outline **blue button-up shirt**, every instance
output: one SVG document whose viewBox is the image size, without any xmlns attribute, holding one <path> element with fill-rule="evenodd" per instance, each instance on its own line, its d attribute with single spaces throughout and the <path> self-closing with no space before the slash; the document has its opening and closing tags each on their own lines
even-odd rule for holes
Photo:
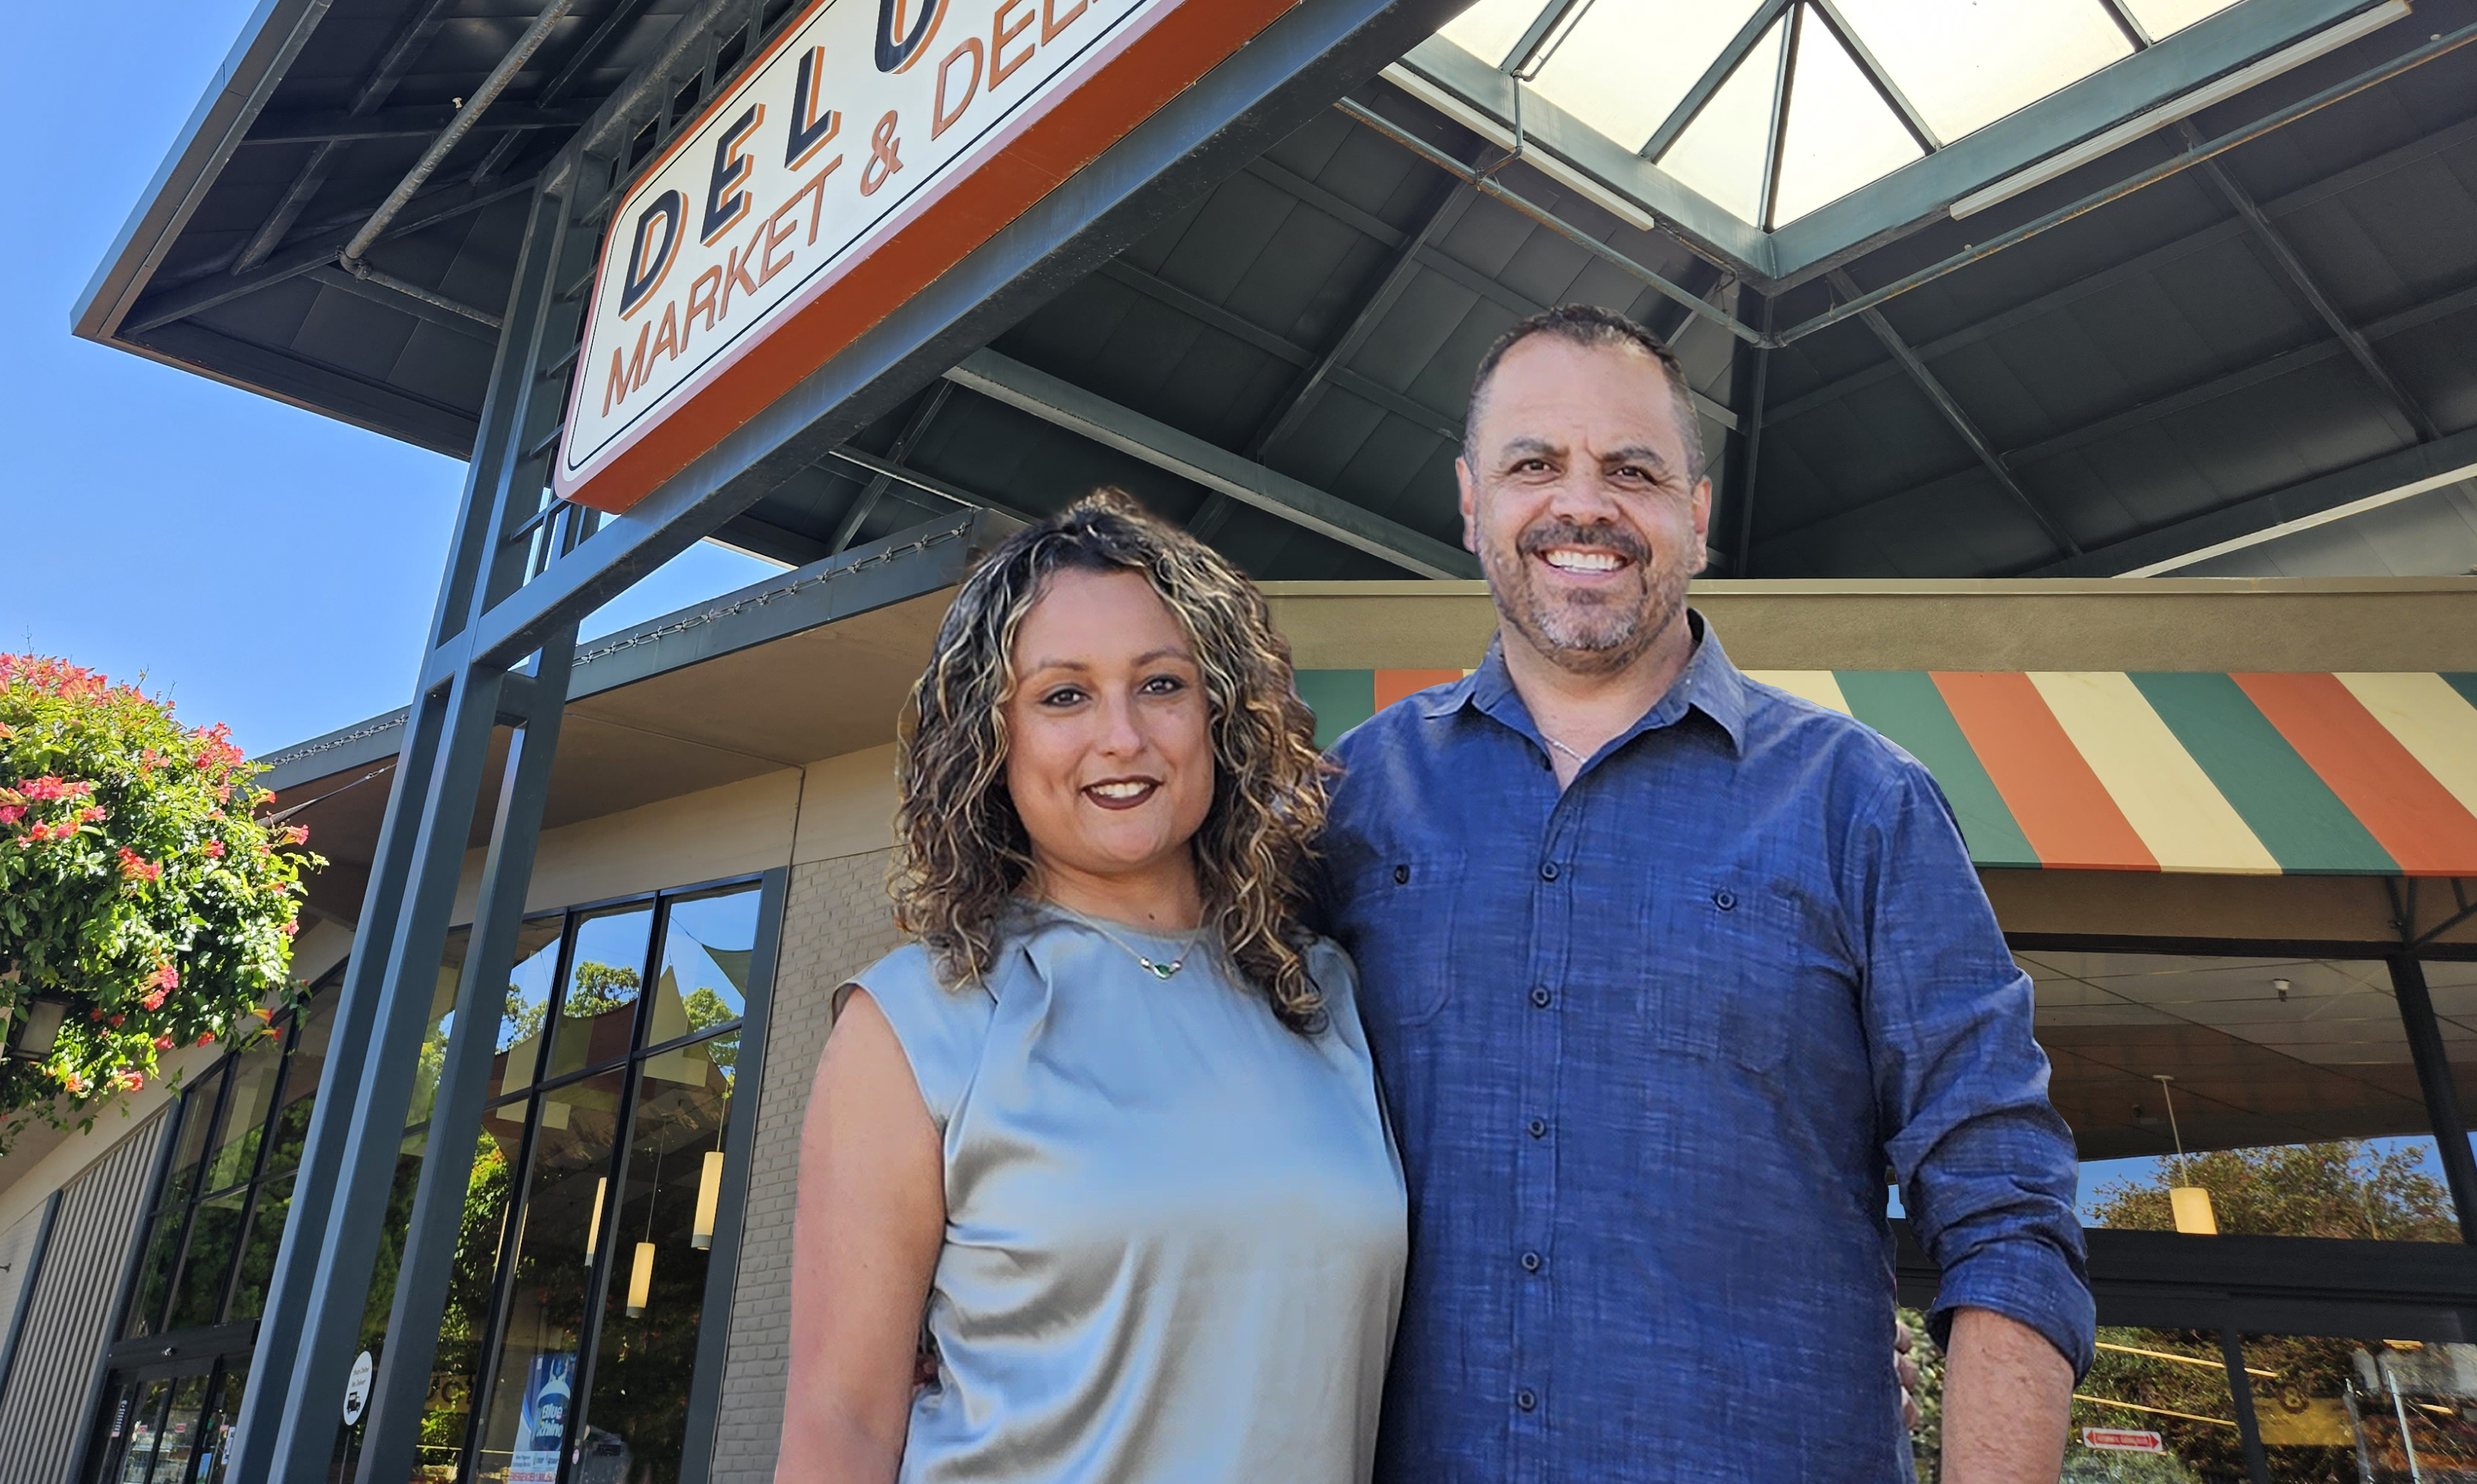
<svg viewBox="0 0 2477 1484">
<path fill-rule="evenodd" d="M 1406 1166 L 1414 1216 L 1412 1263 L 1378 1449 L 1383 1484 L 1649 1480 L 1910 1480 L 1892 1356 L 1894 1306 L 1887 1169 L 1941 1279 L 1937 1327 L 1960 1305 L 2019 1319 L 2086 1370 L 2094 1328 L 2075 1206 L 2075 1148 L 2046 1096 L 2048 1064 L 2032 1037 L 2033 991 L 2008 952 L 1947 805 L 1922 766 L 1864 725 L 1743 677 L 1696 616 L 1699 648 L 1671 692 L 1559 789 L 1546 747 L 1493 648 L 1480 671 L 1390 707 L 1342 738 L 1327 859 L 1333 925 L 1360 966 L 1362 1007 Z"/>
</svg>

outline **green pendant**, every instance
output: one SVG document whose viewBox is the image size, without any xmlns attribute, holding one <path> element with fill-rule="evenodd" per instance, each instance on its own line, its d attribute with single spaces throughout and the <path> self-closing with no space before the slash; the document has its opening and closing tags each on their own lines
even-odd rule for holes
<svg viewBox="0 0 2477 1484">
<path fill-rule="evenodd" d="M 1153 974 L 1158 979 L 1166 980 L 1176 974 L 1183 966 L 1183 959 L 1163 964 L 1139 956 L 1138 961 L 1141 967 Z"/>
</svg>

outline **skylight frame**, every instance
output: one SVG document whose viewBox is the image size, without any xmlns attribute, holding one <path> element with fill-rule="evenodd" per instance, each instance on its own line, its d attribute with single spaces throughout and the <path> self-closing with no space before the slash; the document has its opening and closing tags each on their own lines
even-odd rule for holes
<svg viewBox="0 0 2477 1484">
<path fill-rule="evenodd" d="M 1936 135 L 1833 0 L 1763 0 L 1639 153 L 1568 114 L 1508 67 L 1537 72 L 1590 6 L 1625 0 L 1548 0 L 1503 59 L 1485 61 L 1441 37 L 1430 37 L 1385 75 L 1503 146 L 1520 137 L 1528 161 L 1629 219 L 1647 215 L 1732 270 L 1774 289 L 1789 286 L 1938 217 L 1948 204 L 2249 63 L 2257 62 L 2389 0 L 2245 0 L 2153 40 L 2120 0 L 2093 0 L 2135 51 L 1953 140 L 1926 144 Z M 1811 9 L 1872 86 L 1925 155 L 1787 223 L 1751 223 L 1707 200 L 1646 158 L 1669 148 L 1776 20 Z M 1767 186 L 1778 170 L 1783 99 L 1777 95 L 1766 152 Z"/>
</svg>

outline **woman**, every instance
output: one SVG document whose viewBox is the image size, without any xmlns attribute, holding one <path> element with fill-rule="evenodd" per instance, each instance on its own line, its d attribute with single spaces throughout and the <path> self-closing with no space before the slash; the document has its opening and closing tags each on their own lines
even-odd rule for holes
<svg viewBox="0 0 2477 1484">
<path fill-rule="evenodd" d="M 899 753 L 897 922 L 916 938 L 848 982 L 807 1112 L 797 1225 L 788 1403 L 777 1475 L 780 1484 L 1180 1480 L 1353 1484 L 1367 1477 L 1407 1242 L 1402 1173 L 1384 1124 L 1345 955 L 1303 928 L 1304 870 L 1325 805 L 1311 722 L 1261 595 L 1217 555 L 1107 491 L 1007 540 L 963 586 L 943 624 Z M 924 1312 L 936 1380 L 913 1384 Z"/>
</svg>

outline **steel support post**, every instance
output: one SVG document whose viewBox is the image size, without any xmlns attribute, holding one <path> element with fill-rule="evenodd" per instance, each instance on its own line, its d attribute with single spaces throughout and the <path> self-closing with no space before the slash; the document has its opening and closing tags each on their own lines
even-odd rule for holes
<svg viewBox="0 0 2477 1484">
<path fill-rule="evenodd" d="M 1732 576 L 1740 579 L 1752 577 L 1756 481 L 1764 422 L 1769 360 L 1773 352 L 1766 346 L 1741 344 L 1735 348 L 1738 359 L 1731 399 L 1739 411 L 1740 428 L 1731 442 L 1728 480 L 1734 508 L 1736 531 L 1731 552 Z M 1767 333 L 1772 325 L 1774 300 L 1765 296 L 1761 314 L 1761 327 Z"/>
<path fill-rule="evenodd" d="M 424 684 L 413 699 L 322 1077 L 227 1467 L 238 1484 L 321 1478 L 331 1464 L 343 1380 L 352 1360 L 411 1093 L 414 1046 L 421 1037 L 498 705 L 503 672 L 464 667 L 445 684 Z M 457 528 L 429 638 L 433 655 L 470 626 L 476 593 L 488 591 L 506 500 L 506 467 L 519 433 L 539 343 L 537 328 L 547 305 L 563 201 L 544 192 L 536 199 Z"/>
<path fill-rule="evenodd" d="M 2440 1033 L 2420 961 L 2405 956 L 2390 960 L 2390 973 L 2414 1063 L 2438 1144 L 2438 1152 L 2451 1194 L 2464 1242 L 2477 1246 L 2477 1152 L 2472 1148 L 2448 1052 Z"/>
<path fill-rule="evenodd" d="M 2263 1441 L 2249 1375 L 2244 1365 L 2240 1337 L 2233 1325 L 2221 1326 L 2220 1340 L 2233 1408 L 2251 1484 L 2273 1484 Z"/>
<path fill-rule="evenodd" d="M 457 1245 L 510 973 L 525 905 L 573 659 L 575 631 L 573 625 L 540 652 L 531 689 L 531 714 L 512 738 L 480 886 L 478 915 L 459 982 L 449 1041 L 445 1051 L 363 1435 L 359 1477 L 369 1480 L 411 1478 Z"/>
<path fill-rule="evenodd" d="M 497 709 L 500 673 L 471 669 L 461 671 L 444 697 L 425 698 L 440 716 L 438 740 L 429 768 L 391 939 L 366 946 L 383 956 L 359 1063 L 334 1057 L 313 1120 L 340 1144 L 322 1226 L 302 1229 L 298 1222 L 288 1223 L 288 1249 L 300 1240 L 312 1248 L 296 1263 L 308 1273 L 302 1324 L 288 1375 L 267 1377 L 282 1399 L 272 1443 L 259 1459 L 266 1472 L 241 1475 L 248 1484 L 323 1478 L 333 1460 L 346 1378 L 354 1363 L 415 1076 L 414 1050 L 424 1033 Z M 366 984 L 371 977 L 356 962 L 352 978 Z"/>
</svg>

